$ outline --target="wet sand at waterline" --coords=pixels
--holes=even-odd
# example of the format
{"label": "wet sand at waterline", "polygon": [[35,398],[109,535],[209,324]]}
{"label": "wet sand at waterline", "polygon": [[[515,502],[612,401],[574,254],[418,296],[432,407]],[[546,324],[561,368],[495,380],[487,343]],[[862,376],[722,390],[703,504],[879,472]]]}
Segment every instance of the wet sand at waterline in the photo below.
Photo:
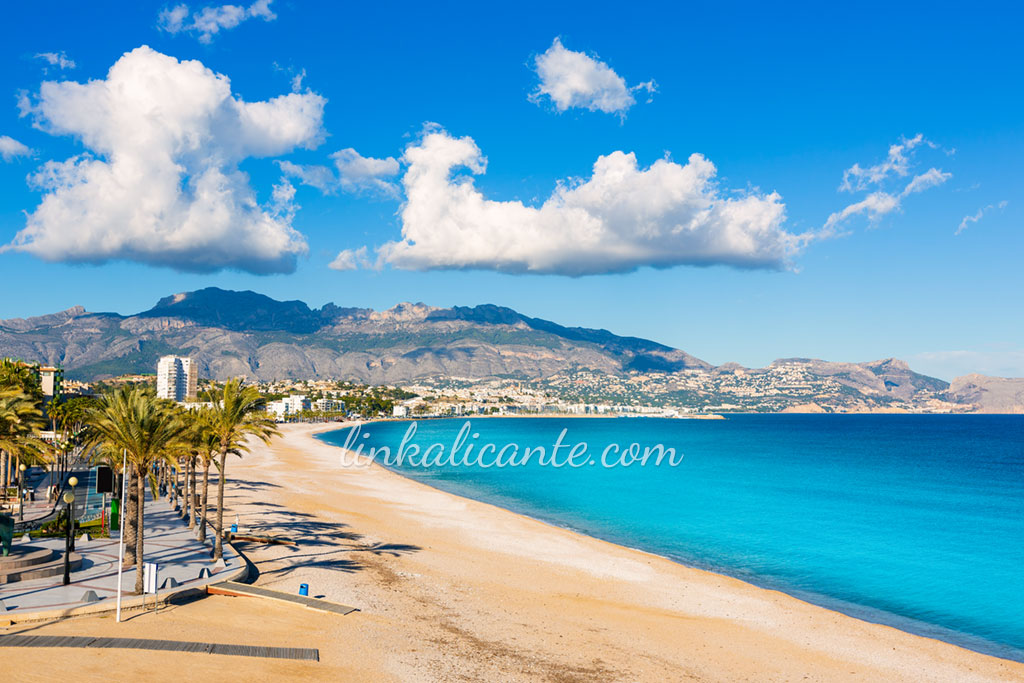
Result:
{"label": "wet sand at waterline", "polygon": [[149,614],[135,614],[118,626],[111,617],[86,617],[43,626],[13,626],[0,633],[63,634],[192,640],[320,649],[319,663],[193,654],[116,650],[2,649],[3,671],[21,680],[50,680],[61,673],[82,679],[141,676],[148,680],[182,680],[215,675],[222,680],[300,678],[335,680],[542,680],[565,681],[638,680],[854,680],[961,681],[1024,680],[1024,666],[842,615],[779,593],[564,530],[488,505],[441,492],[373,465],[342,466],[340,450],[311,438],[322,426],[286,425],[283,438],[229,463],[228,524],[238,516],[242,531],[296,539],[298,546],[239,544],[260,571],[256,584],[292,593],[308,582],[310,594],[360,608],[346,617],[248,598],[211,597]]}

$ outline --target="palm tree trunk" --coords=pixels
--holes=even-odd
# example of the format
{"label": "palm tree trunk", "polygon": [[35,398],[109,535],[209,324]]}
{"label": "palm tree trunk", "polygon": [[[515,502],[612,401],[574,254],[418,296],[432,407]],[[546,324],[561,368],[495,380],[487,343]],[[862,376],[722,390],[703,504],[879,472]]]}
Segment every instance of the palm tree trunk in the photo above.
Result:
{"label": "palm tree trunk", "polygon": [[[163,478],[164,479],[167,491],[168,502],[173,504],[176,493],[176,487],[172,485],[170,467],[170,463],[165,463],[161,465],[161,470]],[[173,483],[176,484],[176,475]]]}
{"label": "palm tree trunk", "polygon": [[185,457],[185,474],[181,483],[181,516],[187,518],[188,516],[188,459]]}
{"label": "palm tree trunk", "polygon": [[137,530],[138,505],[139,501],[138,494],[138,486],[136,482],[135,471],[133,467],[128,467],[122,476],[129,477],[126,487],[127,495],[127,500],[123,502],[124,508],[121,512],[124,516],[124,537],[125,547],[124,566],[129,567],[135,563]]}
{"label": "palm tree trunk", "polygon": [[201,511],[200,526],[198,538],[199,542],[205,542],[206,536],[208,512],[208,495],[210,460],[206,459],[204,462],[203,485],[201,500]]}
{"label": "palm tree trunk", "polygon": [[219,460],[220,470],[218,481],[217,520],[215,546],[213,559],[217,560],[222,558],[223,548],[223,532],[224,494],[226,475],[226,459],[227,449],[222,447]]}
{"label": "palm tree trunk", "polygon": [[188,529],[194,529],[195,525],[195,511],[196,485],[196,476],[195,457],[190,457],[188,462],[189,466],[189,471],[190,483],[188,489],[188,499],[186,508],[188,512]]}
{"label": "palm tree trunk", "polygon": [[137,511],[137,530],[135,550],[136,571],[135,594],[143,594],[144,532],[144,512],[145,490],[146,479],[144,471],[140,468],[137,472],[137,494],[138,498]]}
{"label": "palm tree trunk", "polygon": [[[179,518],[183,518],[185,514],[184,504],[185,502],[185,495],[187,492],[187,463],[182,480],[181,488],[176,492],[176,506]],[[181,459],[176,460],[177,467],[175,471],[175,479],[177,483],[179,471],[178,471],[181,467]],[[180,496],[181,500],[181,505],[177,504],[177,500]]]}

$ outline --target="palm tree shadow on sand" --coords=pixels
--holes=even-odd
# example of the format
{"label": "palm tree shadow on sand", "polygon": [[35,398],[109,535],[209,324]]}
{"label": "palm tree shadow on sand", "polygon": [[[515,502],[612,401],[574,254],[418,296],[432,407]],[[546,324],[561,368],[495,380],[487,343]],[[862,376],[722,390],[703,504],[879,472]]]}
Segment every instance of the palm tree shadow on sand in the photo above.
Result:
{"label": "palm tree shadow on sand", "polygon": [[[270,482],[266,482],[255,480],[250,480],[235,478],[229,479],[229,485],[234,488],[251,491],[273,488],[281,488],[281,485]],[[216,480],[215,473],[211,471],[211,483],[215,483]]]}
{"label": "palm tree shadow on sand", "polygon": [[[281,510],[274,510],[261,514],[262,521],[246,528],[254,535],[266,534],[275,538],[292,540],[296,545],[276,545],[278,555],[261,560],[258,565],[250,563],[251,581],[261,576],[280,578],[291,574],[298,570],[315,568],[348,573],[354,573],[367,567],[366,562],[360,560],[358,554],[365,553],[378,557],[396,557],[420,551],[422,547],[412,544],[377,542],[365,544],[363,534],[353,531],[348,524],[314,520],[312,515]],[[263,546],[258,542],[236,541],[244,555]]]}

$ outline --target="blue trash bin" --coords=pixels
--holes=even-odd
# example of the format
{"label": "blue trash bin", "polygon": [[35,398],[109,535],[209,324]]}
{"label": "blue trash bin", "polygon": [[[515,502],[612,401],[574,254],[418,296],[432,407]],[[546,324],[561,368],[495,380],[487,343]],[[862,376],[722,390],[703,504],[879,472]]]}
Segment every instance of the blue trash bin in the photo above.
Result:
{"label": "blue trash bin", "polygon": [[302,596],[308,596],[308,584],[304,583],[301,583],[299,589],[299,595]]}
{"label": "blue trash bin", "polygon": [[235,522],[231,526],[230,530],[232,534],[236,534],[238,530],[238,526]]}

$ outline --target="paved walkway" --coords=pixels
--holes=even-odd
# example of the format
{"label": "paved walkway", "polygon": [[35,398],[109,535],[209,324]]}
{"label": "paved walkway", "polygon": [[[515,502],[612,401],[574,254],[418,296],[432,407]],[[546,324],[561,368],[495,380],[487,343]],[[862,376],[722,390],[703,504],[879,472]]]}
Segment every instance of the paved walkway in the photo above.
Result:
{"label": "paved walkway", "polygon": [[[164,584],[169,579],[177,580],[180,589],[202,588],[209,584],[226,580],[239,572],[244,566],[244,561],[230,545],[224,544],[224,566],[218,566],[211,562],[213,539],[209,529],[206,544],[199,543],[182,518],[163,500],[147,500],[145,511],[145,561],[159,564],[158,581],[161,595],[172,590]],[[0,618],[16,619],[45,610],[66,611],[88,605],[82,600],[88,590],[94,591],[105,607],[113,607],[117,586],[118,538],[76,541],[76,552],[82,555],[82,569],[71,573],[71,585],[63,586],[61,576],[0,585],[0,598],[7,611],[0,610]],[[123,598],[133,598],[136,573],[133,568],[123,571],[122,584]],[[65,540],[58,539],[32,539],[31,545],[52,548],[63,553]],[[212,575],[201,578],[200,574],[205,568]]]}

